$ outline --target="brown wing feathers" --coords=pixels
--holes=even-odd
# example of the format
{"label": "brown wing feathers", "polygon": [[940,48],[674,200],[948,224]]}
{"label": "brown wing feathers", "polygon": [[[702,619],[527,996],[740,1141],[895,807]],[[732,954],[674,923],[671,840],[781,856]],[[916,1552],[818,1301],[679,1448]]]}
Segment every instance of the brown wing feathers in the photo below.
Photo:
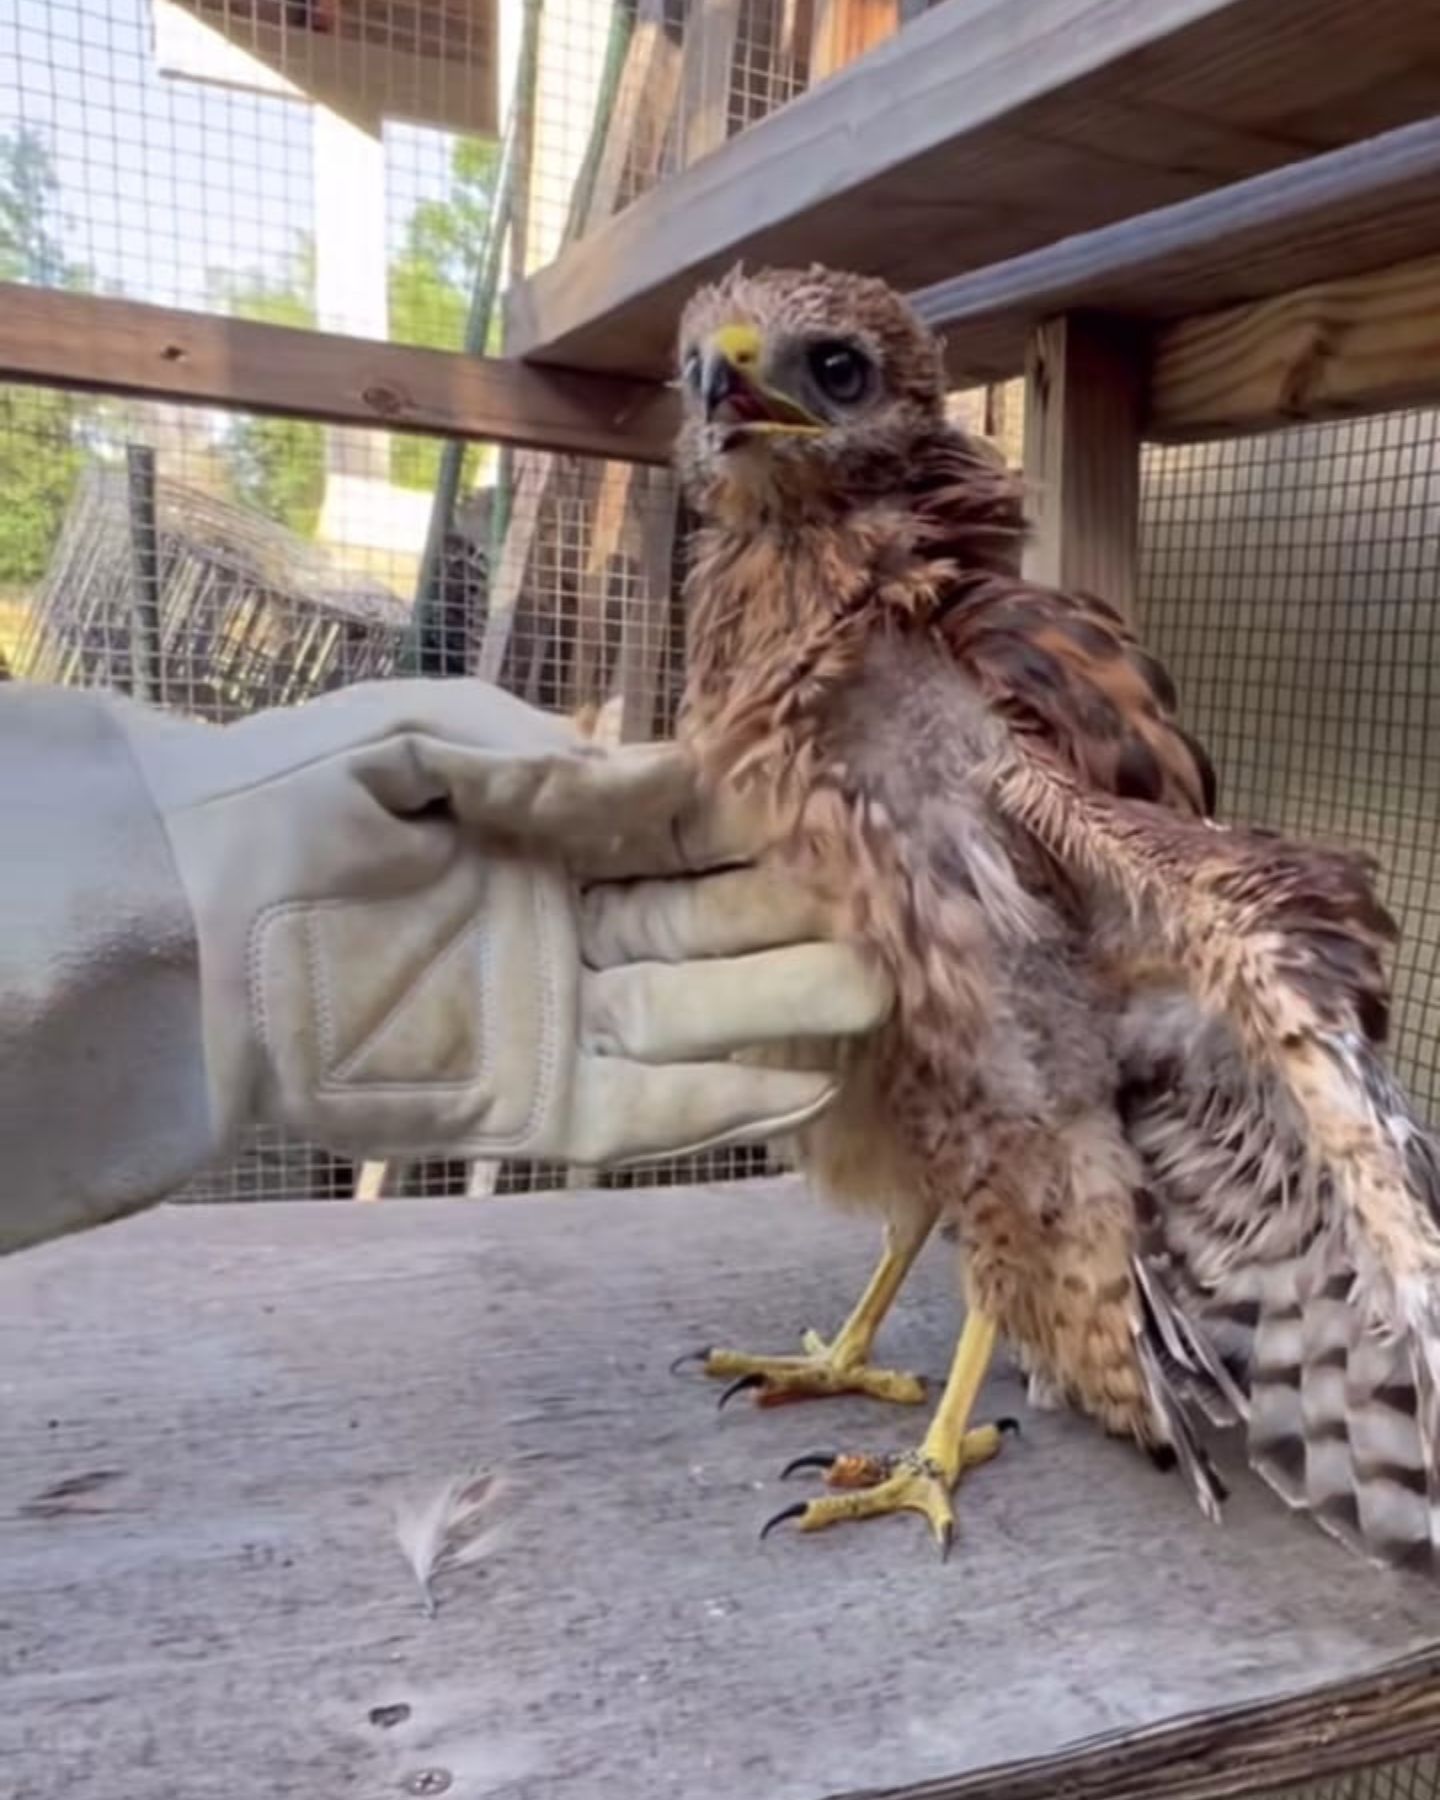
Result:
{"label": "brown wing feathers", "polygon": [[[1374,864],[1359,856],[1288,842],[1272,832],[1215,827],[1216,776],[1205,750],[1178,725],[1175,685],[1103,601],[1029,587],[1000,562],[957,557],[935,619],[947,647],[1008,725],[1012,748],[994,772],[996,798],[1038,839],[1065,877],[1091,881],[1119,905],[1135,967],[1167,961],[1206,1012],[1227,1022],[1240,1044],[1234,1113],[1175,1069],[1135,1134],[1164,1207],[1183,1211],[1196,1258],[1227,1277],[1205,1289],[1181,1256],[1137,1271],[1153,1351],[1165,1367],[1155,1385],[1199,1400],[1218,1421],[1244,1413],[1251,1462],[1282,1496],[1381,1560],[1433,1567],[1440,1558],[1440,1152],[1381,1065],[1390,998],[1383,960],[1396,928],[1374,894]],[[934,485],[919,503],[956,507],[959,485]]]}

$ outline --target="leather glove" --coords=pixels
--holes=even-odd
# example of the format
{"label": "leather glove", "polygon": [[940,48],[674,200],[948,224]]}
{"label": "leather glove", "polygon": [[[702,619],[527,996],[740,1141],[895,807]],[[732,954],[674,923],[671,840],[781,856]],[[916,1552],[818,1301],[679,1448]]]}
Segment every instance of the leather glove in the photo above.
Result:
{"label": "leather glove", "polygon": [[[31,700],[101,711],[127,765],[149,809],[142,825],[160,848],[96,903],[120,905],[119,937],[80,959],[114,972],[130,937],[173,981],[188,949],[198,974],[187,1114],[208,1120],[207,1161],[253,1121],[277,1122],[334,1149],[367,1156],[534,1156],[588,1163],[628,1161],[787,1132],[819,1112],[835,1091],[832,1074],[732,1064],[731,1053],[802,1034],[831,1039],[869,1031],[889,1010],[889,988],[849,948],[819,941],[824,925],[810,901],[766,872],[730,866],[746,850],[744,820],[700,802],[689,756],[672,745],[603,750],[497,689],[474,681],[372,683],[217,729],[103,697],[31,690]],[[150,1156],[110,1143],[119,1192],[81,1180],[72,1206],[53,1193],[50,1210],[87,1223],[159,1197]],[[142,1101],[117,1122],[115,1096],[101,1110],[113,1134],[154,1128],[163,1097],[146,1088],[143,1046],[104,1039],[102,1006],[86,1053],[91,1066],[140,1054],[129,1085]],[[49,820],[51,836],[86,833],[79,816]],[[43,705],[28,767],[46,757]],[[191,926],[187,946],[176,935],[179,911]],[[176,1087],[174,1044],[163,1061]]]}

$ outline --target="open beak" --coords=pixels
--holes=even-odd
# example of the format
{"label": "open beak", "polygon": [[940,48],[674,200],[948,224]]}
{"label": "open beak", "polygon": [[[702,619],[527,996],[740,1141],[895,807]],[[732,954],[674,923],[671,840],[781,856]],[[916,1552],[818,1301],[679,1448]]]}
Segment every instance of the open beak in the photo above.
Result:
{"label": "open beak", "polygon": [[763,346],[760,334],[754,326],[737,324],[723,327],[712,335],[701,351],[701,395],[708,422],[735,427],[730,441],[752,433],[812,434],[824,430],[823,424],[796,402],[763,382],[760,376]]}

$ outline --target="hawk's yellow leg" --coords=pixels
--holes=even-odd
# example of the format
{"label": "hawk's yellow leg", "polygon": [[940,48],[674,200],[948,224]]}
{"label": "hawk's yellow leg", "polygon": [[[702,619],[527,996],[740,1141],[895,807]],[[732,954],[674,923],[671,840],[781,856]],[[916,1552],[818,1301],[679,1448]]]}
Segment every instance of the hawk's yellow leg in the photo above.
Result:
{"label": "hawk's yellow leg", "polygon": [[803,1355],[751,1355],[724,1349],[711,1349],[705,1356],[704,1373],[755,1388],[760,1405],[856,1392],[901,1404],[920,1404],[926,1392],[922,1380],[912,1373],[873,1367],[868,1360],[877,1333],[932,1228],[933,1218],[922,1218],[901,1226],[887,1225],[883,1253],[861,1297],[833,1340],[828,1342],[811,1330],[802,1335]]}
{"label": "hawk's yellow leg", "polygon": [[980,1312],[968,1313],[941,1400],[918,1450],[891,1457],[843,1455],[832,1458],[800,1458],[790,1468],[827,1464],[827,1484],[842,1491],[786,1509],[767,1524],[766,1531],[783,1519],[794,1518],[802,1531],[815,1531],[845,1520],[862,1519],[903,1511],[923,1513],[943,1551],[948,1550],[955,1529],[951,1493],[964,1472],[998,1453],[1008,1421],[969,1429],[970,1416],[992,1356],[996,1335],[994,1324]]}

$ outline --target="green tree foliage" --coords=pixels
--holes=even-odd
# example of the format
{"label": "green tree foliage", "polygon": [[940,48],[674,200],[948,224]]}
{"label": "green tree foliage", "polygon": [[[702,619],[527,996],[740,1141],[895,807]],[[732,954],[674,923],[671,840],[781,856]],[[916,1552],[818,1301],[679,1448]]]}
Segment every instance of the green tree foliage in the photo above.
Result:
{"label": "green tree foliage", "polygon": [[[85,426],[93,411],[91,403],[65,393],[38,388],[0,386],[0,589],[19,590],[32,585],[43,575],[83,460]],[[0,135],[0,279],[75,289],[89,286],[88,271],[66,259],[59,239],[58,184],[46,139],[29,126]]]}
{"label": "green tree foliage", "polygon": [[[461,348],[477,269],[485,244],[498,176],[499,146],[494,140],[458,138],[452,149],[449,193],[445,199],[421,201],[408,221],[402,247],[390,265],[388,289],[390,334],[394,341],[426,347],[454,350]],[[439,446],[432,440],[397,436],[392,443],[391,474],[397,485],[425,490],[433,488],[438,474]]]}
{"label": "green tree foliage", "polygon": [[[235,497],[305,537],[314,535],[324,494],[325,460],[323,427],[309,421],[257,416],[233,419],[226,432]],[[212,272],[209,283],[211,304],[232,316],[256,322],[304,328],[316,325],[314,241],[302,236],[283,268],[272,274],[254,269],[235,276]]]}

